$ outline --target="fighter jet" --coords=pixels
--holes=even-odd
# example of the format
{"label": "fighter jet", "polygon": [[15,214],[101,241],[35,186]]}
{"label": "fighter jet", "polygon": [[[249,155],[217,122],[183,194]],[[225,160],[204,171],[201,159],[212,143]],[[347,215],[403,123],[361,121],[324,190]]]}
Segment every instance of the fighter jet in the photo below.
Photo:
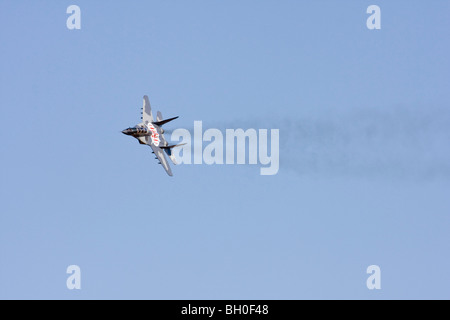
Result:
{"label": "fighter jet", "polygon": [[134,127],[128,128],[122,131],[123,134],[132,136],[138,140],[140,144],[144,144],[150,146],[155,157],[164,168],[169,176],[173,175],[164,153],[166,153],[174,164],[177,164],[175,157],[172,153],[172,149],[178,146],[184,145],[185,144],[169,145],[164,136],[164,131],[161,127],[167,123],[178,118],[178,116],[169,119],[163,120],[161,112],[159,110],[157,113],[156,121],[154,121],[148,96],[143,96],[143,105],[141,115],[142,122]]}

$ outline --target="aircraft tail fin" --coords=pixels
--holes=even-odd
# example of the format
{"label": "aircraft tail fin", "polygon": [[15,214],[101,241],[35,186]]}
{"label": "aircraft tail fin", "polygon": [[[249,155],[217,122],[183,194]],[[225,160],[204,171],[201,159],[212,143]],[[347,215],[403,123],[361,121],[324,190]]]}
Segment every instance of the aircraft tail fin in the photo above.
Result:
{"label": "aircraft tail fin", "polygon": [[172,153],[172,149],[179,146],[185,145],[187,143],[183,143],[181,144],[165,146],[160,146],[167,154],[173,163],[176,165],[178,164],[175,157]]}
{"label": "aircraft tail fin", "polygon": [[175,156],[172,154],[173,155],[169,155],[169,157],[174,165],[178,165],[178,161],[177,163]]}
{"label": "aircraft tail fin", "polygon": [[156,116],[157,122],[159,122],[163,120],[163,119],[162,115],[160,111],[157,112],[157,118]]}

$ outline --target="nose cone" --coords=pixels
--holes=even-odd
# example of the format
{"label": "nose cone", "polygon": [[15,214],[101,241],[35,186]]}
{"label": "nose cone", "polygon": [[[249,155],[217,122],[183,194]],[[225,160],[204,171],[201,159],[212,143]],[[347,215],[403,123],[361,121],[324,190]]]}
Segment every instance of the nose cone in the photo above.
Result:
{"label": "nose cone", "polygon": [[126,128],[128,129],[125,129],[121,132],[126,135],[130,135],[131,133],[131,132],[130,128]]}

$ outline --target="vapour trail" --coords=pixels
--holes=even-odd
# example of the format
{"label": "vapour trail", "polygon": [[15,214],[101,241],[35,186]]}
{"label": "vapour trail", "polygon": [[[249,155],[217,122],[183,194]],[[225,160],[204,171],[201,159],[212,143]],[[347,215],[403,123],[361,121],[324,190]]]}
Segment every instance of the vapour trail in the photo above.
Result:
{"label": "vapour trail", "polygon": [[[228,128],[280,129],[280,173],[285,170],[302,175],[327,176],[345,176],[414,179],[450,179],[450,108],[397,106],[389,108],[364,108],[339,110],[335,109],[308,111],[294,117],[262,117],[233,119],[225,122],[203,123],[203,131],[213,127],[224,131]],[[189,128],[192,135],[193,131]]]}

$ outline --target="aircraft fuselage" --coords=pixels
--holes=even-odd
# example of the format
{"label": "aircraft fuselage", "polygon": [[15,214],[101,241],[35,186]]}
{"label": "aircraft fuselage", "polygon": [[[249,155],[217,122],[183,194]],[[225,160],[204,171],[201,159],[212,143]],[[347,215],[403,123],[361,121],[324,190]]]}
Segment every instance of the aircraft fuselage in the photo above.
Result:
{"label": "aircraft fuselage", "polygon": [[152,132],[148,129],[144,127],[134,126],[136,127],[131,127],[126,129],[122,131],[123,134],[128,135],[135,137],[147,136],[152,135]]}

